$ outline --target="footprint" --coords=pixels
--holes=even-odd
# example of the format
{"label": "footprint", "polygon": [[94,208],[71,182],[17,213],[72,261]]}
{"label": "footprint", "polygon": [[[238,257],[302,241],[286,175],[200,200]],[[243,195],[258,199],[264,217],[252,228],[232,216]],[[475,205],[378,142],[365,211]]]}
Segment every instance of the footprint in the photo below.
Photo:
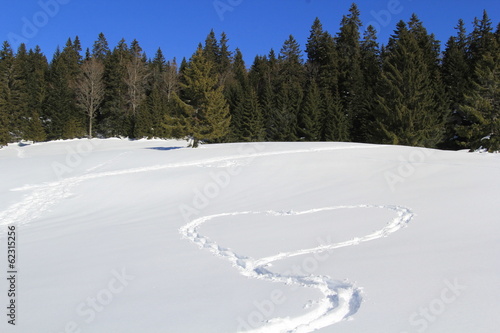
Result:
{"label": "footprint", "polygon": [[[336,206],[313,209],[305,211],[297,211],[279,212],[275,211],[259,212],[241,212],[227,213],[205,216],[194,220],[183,227],[179,230],[182,236],[202,248],[206,248],[204,244],[209,243],[214,245],[208,249],[217,256],[229,261],[243,275],[251,278],[289,285],[293,284],[303,287],[316,288],[323,294],[323,298],[318,301],[310,301],[304,308],[310,311],[299,317],[273,318],[265,322],[262,326],[245,332],[284,332],[305,333],[329,326],[352,317],[359,310],[362,300],[361,289],[348,282],[334,280],[327,276],[318,276],[284,275],[272,272],[268,268],[273,262],[297,256],[325,252],[344,247],[353,246],[388,236],[406,226],[412,219],[414,215],[412,211],[404,207],[391,205],[355,205],[351,206]],[[200,234],[199,229],[202,225],[220,217],[249,215],[256,214],[267,214],[273,216],[286,216],[305,215],[325,211],[329,211],[341,209],[367,209],[366,208],[385,209],[396,213],[396,217],[387,223],[384,227],[369,234],[346,241],[332,244],[323,244],[317,247],[286,252],[281,252],[274,255],[256,259],[239,254],[229,248],[221,246],[207,237]]]}

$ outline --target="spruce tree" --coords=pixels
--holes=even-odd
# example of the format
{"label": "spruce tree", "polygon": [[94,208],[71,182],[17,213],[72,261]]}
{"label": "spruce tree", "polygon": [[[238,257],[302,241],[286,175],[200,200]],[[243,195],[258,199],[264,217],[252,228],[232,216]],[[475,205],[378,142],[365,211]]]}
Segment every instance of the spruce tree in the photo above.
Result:
{"label": "spruce tree", "polygon": [[131,122],[130,118],[127,113],[127,103],[126,99],[127,87],[125,80],[127,73],[127,64],[130,59],[129,47],[122,38],[104,62],[105,67],[104,76],[104,80],[106,89],[104,101],[101,110],[101,116],[97,118],[99,132],[106,136],[126,136],[130,134]]}
{"label": "spruce tree", "polygon": [[14,103],[12,99],[13,99],[12,87],[14,79],[14,65],[15,59],[14,54],[10,45],[8,42],[4,42],[0,51],[0,111],[3,115],[0,115],[0,124],[2,127],[0,134],[0,140],[3,145],[14,139],[10,134],[13,132],[12,123],[13,118],[11,110]]}
{"label": "spruce tree", "polygon": [[262,113],[260,105],[258,99],[258,97],[253,88],[249,88],[244,97],[244,98],[238,107],[241,110],[237,113],[241,115],[241,124],[239,129],[240,137],[239,141],[250,142],[255,142],[263,140],[264,136],[264,130]]}
{"label": "spruce tree", "polygon": [[57,50],[50,65],[48,75],[48,80],[47,99],[45,104],[44,117],[46,119],[49,139],[68,139],[85,136],[85,117],[77,105],[75,94],[75,83],[80,73],[81,54],[80,56],[81,46],[77,37],[74,42],[69,38],[65,47],[61,53]]}
{"label": "spruce tree", "polygon": [[244,108],[243,105],[247,96],[249,93],[250,86],[249,82],[248,75],[241,51],[237,49],[233,65],[232,66],[232,74],[225,84],[225,95],[229,103],[231,116],[231,128],[229,138],[228,136],[229,141],[233,141],[237,142],[243,140],[241,130],[244,125],[242,112]]}
{"label": "spruce tree", "polygon": [[280,141],[293,141],[297,140],[298,124],[298,118],[303,99],[303,87],[305,79],[305,73],[299,44],[291,34],[284,44],[280,52],[277,64],[278,66],[277,86],[274,113],[270,115],[273,125],[273,140]]}
{"label": "spruce tree", "polygon": [[111,53],[109,46],[109,45],[104,34],[100,33],[98,37],[97,41],[94,42],[92,52],[92,57],[93,57],[104,63],[107,60]]}
{"label": "spruce tree", "polygon": [[336,43],[339,57],[339,91],[344,109],[350,120],[351,126],[351,136],[354,141],[364,141],[364,136],[360,128],[365,120],[361,117],[362,101],[363,77],[361,67],[360,29],[362,25],[359,17],[360,13],[356,4],[352,4],[348,15],[343,17],[339,34],[336,39]]}
{"label": "spruce tree", "polygon": [[349,141],[350,134],[349,132],[350,128],[348,119],[343,108],[342,102],[338,92],[333,93],[327,89],[322,92],[322,101],[321,105],[322,113],[322,125],[321,129],[323,141],[334,141],[345,142]]}
{"label": "spruce tree", "polygon": [[384,143],[416,146],[435,147],[440,141],[442,137],[442,113],[435,97],[436,92],[432,84],[432,74],[426,63],[425,53],[420,47],[416,38],[408,29],[404,22],[400,21],[394,34],[389,41],[388,48],[384,56],[383,70],[380,85],[380,90],[377,99],[377,136],[380,143]]}
{"label": "spruce tree", "polygon": [[465,120],[463,125],[457,126],[457,131],[464,140],[460,142],[462,146],[472,149],[484,148],[491,152],[500,150],[500,55],[500,48],[495,42],[492,46],[491,51],[485,51],[482,61],[477,62],[474,74],[475,80],[473,81],[472,88],[466,95],[464,104],[460,105],[460,110],[464,115]]}
{"label": "spruce tree", "polygon": [[229,111],[229,107],[222,91],[222,87],[218,86],[217,77],[213,77],[214,64],[200,47],[193,56],[184,74],[185,83],[181,85],[184,91],[185,100],[183,100],[188,119],[188,129],[193,141],[191,146],[194,148],[198,147],[200,141],[214,141],[222,139],[228,134],[231,118]]}
{"label": "spruce tree", "polygon": [[375,29],[370,24],[367,28],[360,46],[361,50],[361,67],[363,75],[363,87],[360,99],[360,103],[359,118],[362,119],[358,132],[360,141],[365,142],[374,142],[374,139],[370,135],[372,126],[375,126],[375,116],[377,89],[381,76],[381,57]]}
{"label": "spruce tree", "polygon": [[306,95],[300,116],[299,121],[299,135],[301,140],[308,141],[320,141],[321,137],[321,100],[320,91],[315,81],[311,80],[309,84],[309,88]]}
{"label": "spruce tree", "polygon": [[1,50],[0,51],[0,147],[5,145],[11,141],[10,132],[10,112],[9,114],[10,97],[8,84],[9,76],[8,72],[12,65],[13,61],[13,57],[12,50],[8,42],[4,42]]}
{"label": "spruce tree", "polygon": [[445,140],[441,146],[442,148],[455,149],[461,147],[456,143],[464,139],[459,138],[456,129],[457,126],[463,124],[465,118],[461,111],[459,106],[465,103],[465,93],[470,89],[471,83],[471,72],[467,56],[467,39],[464,21],[460,20],[457,27],[457,36],[451,37],[448,41],[444,53],[442,67],[442,75],[446,93],[448,109],[445,126]]}
{"label": "spruce tree", "polygon": [[219,46],[220,44],[217,64],[218,72],[220,76],[220,85],[224,85],[230,76],[231,74],[232,57],[232,53],[229,49],[228,40],[227,35],[223,32],[220,39]]}
{"label": "spruce tree", "polygon": [[334,39],[329,33],[323,30],[323,26],[318,18],[316,18],[311,29],[311,32],[307,42],[306,51],[308,58],[306,65],[309,76],[315,80],[320,90],[326,89],[333,93],[333,92],[338,90],[338,78],[339,74],[338,63],[338,55]]}

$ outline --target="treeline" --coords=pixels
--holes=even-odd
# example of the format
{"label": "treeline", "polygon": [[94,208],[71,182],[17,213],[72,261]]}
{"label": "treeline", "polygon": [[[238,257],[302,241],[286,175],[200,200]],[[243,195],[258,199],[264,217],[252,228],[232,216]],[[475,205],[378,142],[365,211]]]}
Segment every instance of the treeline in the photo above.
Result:
{"label": "treeline", "polygon": [[245,64],[240,50],[231,51],[225,33],[218,39],[213,30],[189,60],[167,61],[160,48],[153,59],[148,59],[136,39],[129,45],[123,40],[111,51],[103,33],[84,55],[78,37],[68,41],[62,50],[57,50],[49,63],[39,47],[29,51],[24,44],[14,53],[7,41],[0,52],[0,145],[21,140],[39,141],[94,136],[104,137],[121,136],[136,138],[191,138],[194,147],[200,142],[297,141],[348,141],[457,149],[463,148],[476,149],[482,147],[492,151],[500,150],[500,24],[495,29],[486,12],[473,22],[473,30],[468,33],[462,20],[458,21],[457,34],[449,39],[442,53],[440,41],[429,33],[415,14],[408,22],[400,21],[386,46],[379,46],[374,28],[369,26],[361,37],[360,12],[354,3],[342,20],[339,31],[335,36],[324,30],[318,18],[313,23],[303,58],[301,48],[292,35],[287,39],[278,54],[272,49],[268,55],[256,57],[250,69]]}

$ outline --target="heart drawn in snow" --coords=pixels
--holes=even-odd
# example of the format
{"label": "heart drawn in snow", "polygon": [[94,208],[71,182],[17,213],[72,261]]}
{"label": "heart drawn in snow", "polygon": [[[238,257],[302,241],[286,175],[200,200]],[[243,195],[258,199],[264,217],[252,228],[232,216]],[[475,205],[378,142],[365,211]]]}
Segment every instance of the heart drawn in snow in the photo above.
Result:
{"label": "heart drawn in snow", "polygon": [[[329,326],[352,316],[358,311],[362,300],[360,289],[349,283],[334,280],[327,276],[315,276],[285,275],[274,273],[267,269],[270,263],[292,257],[329,251],[339,248],[351,246],[385,237],[399,230],[407,225],[413,217],[413,212],[405,207],[390,205],[354,205],[352,206],[336,206],[319,208],[296,212],[279,212],[275,211],[259,212],[250,211],[242,212],[224,213],[202,217],[194,220],[181,228],[180,233],[187,239],[203,248],[207,249],[216,255],[229,261],[245,276],[275,283],[296,284],[305,287],[318,288],[324,295],[315,308],[303,315],[291,318],[273,318],[262,323],[241,322],[238,331],[255,332],[311,332],[318,329]],[[215,219],[230,216],[265,214],[272,216],[293,216],[345,209],[365,209],[374,208],[388,210],[395,212],[397,216],[382,228],[363,236],[356,237],[350,240],[331,244],[325,244],[315,247],[279,253],[256,259],[239,254],[228,248],[222,247],[207,237],[199,233],[199,228],[204,224]]]}

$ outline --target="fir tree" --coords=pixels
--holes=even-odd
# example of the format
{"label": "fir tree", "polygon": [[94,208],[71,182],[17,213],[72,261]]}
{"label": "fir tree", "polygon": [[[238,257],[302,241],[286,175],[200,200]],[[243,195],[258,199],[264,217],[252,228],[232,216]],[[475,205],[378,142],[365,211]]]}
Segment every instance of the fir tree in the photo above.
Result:
{"label": "fir tree", "polygon": [[360,28],[362,24],[359,17],[360,13],[356,4],[353,4],[349,10],[349,14],[342,19],[340,31],[336,39],[336,43],[339,56],[339,91],[344,109],[350,120],[352,131],[352,138],[356,141],[362,141],[364,138],[361,129],[364,120],[361,116],[360,111],[362,108],[362,99],[363,77],[361,68]]}
{"label": "fir tree", "polygon": [[248,75],[241,51],[237,48],[234,62],[232,66],[232,77],[226,82],[225,89],[225,95],[229,103],[231,116],[231,129],[229,139],[231,141],[243,141],[241,130],[244,123],[242,111],[244,110],[244,104],[250,88]]}
{"label": "fir tree", "polygon": [[8,42],[4,42],[4,43],[0,52],[0,147],[5,145],[11,141],[10,132],[10,119],[9,114],[10,96],[8,84],[9,80],[9,71],[12,66],[13,62],[13,55],[12,50]]}
{"label": "fir tree", "polygon": [[436,101],[435,92],[432,82],[432,74],[427,66],[423,50],[419,46],[414,34],[410,32],[404,22],[399,21],[395,34],[390,39],[387,52],[384,56],[384,62],[379,95],[377,99],[377,126],[380,143],[385,143],[418,146],[434,147],[440,142],[442,135],[442,116],[439,106]]}
{"label": "fir tree", "polygon": [[11,47],[8,42],[4,42],[0,51],[0,124],[1,128],[0,133],[0,145],[4,145],[14,139],[11,137],[12,129],[12,114],[11,109],[13,105],[12,89],[14,78],[14,66],[15,58]]}
{"label": "fir tree", "polygon": [[109,46],[109,45],[104,34],[100,33],[98,37],[98,40],[94,43],[92,51],[92,57],[97,59],[102,62],[103,62],[108,59],[111,53]]}
{"label": "fir tree", "polygon": [[50,66],[48,74],[48,81],[47,100],[45,104],[44,117],[48,126],[48,139],[55,139],[61,138],[66,139],[85,136],[85,118],[83,114],[77,106],[74,87],[76,80],[80,73],[81,54],[80,56],[81,47],[77,37],[73,43],[70,38],[62,52],[56,51]]}
{"label": "fir tree", "polygon": [[323,26],[318,18],[316,18],[311,29],[311,32],[307,42],[306,51],[308,58],[306,65],[310,76],[316,81],[320,90],[326,89],[332,92],[338,90],[338,57],[334,39],[329,33],[323,30]]}
{"label": "fir tree", "polygon": [[201,141],[205,140],[212,141],[221,139],[228,134],[231,118],[229,111],[229,107],[222,91],[222,87],[218,86],[217,78],[212,75],[215,64],[205,56],[205,53],[200,47],[192,58],[184,74],[184,79],[186,83],[182,85],[186,98],[184,101],[184,108],[189,119],[188,124],[188,129],[193,141],[192,145],[195,149]]}
{"label": "fir tree", "polygon": [[126,136],[130,134],[131,122],[130,118],[127,113],[127,102],[126,100],[127,86],[125,82],[127,73],[127,64],[130,59],[129,47],[122,38],[104,63],[105,67],[104,76],[104,80],[106,89],[104,101],[101,110],[101,118],[98,114],[97,122],[99,127],[99,131],[106,136]]}
{"label": "fir tree", "polygon": [[342,103],[338,92],[333,93],[328,90],[322,91],[322,102],[321,106],[322,110],[322,127],[321,129],[323,141],[337,141],[344,142],[349,141],[349,121],[343,109]]}
{"label": "fir tree", "polygon": [[36,111],[32,111],[30,116],[28,120],[28,123],[24,139],[35,142],[40,142],[45,141],[47,136],[43,127],[41,118],[38,112]]}
{"label": "fir tree", "polygon": [[500,56],[500,47],[494,45],[492,52],[488,52],[483,55],[482,61],[477,63],[475,73],[475,79],[470,92],[466,94],[465,103],[460,106],[460,111],[465,115],[465,124],[457,126],[457,131],[464,140],[460,145],[474,150],[482,147],[491,152],[500,150]]}
{"label": "fir tree", "polygon": [[321,98],[319,89],[315,81],[313,79],[309,84],[309,88],[306,95],[300,116],[299,123],[299,134],[301,139],[307,141],[319,141],[321,138]]}
{"label": "fir tree", "polygon": [[465,102],[465,94],[470,88],[470,84],[471,76],[469,64],[467,60],[467,39],[465,27],[463,20],[460,20],[457,27],[457,36],[451,37],[447,43],[443,58],[442,71],[443,82],[445,87],[446,96],[448,100],[448,112],[445,125],[445,140],[440,147],[458,149],[457,141],[461,141],[456,130],[456,126],[464,124],[464,116],[460,110],[459,106]]}
{"label": "fir tree", "polygon": [[359,118],[363,120],[358,131],[360,141],[365,142],[374,142],[374,139],[370,135],[370,130],[375,124],[375,113],[376,105],[377,87],[381,77],[381,59],[379,46],[377,42],[376,31],[372,26],[368,26],[366,30],[360,46],[361,48],[361,67],[363,75],[363,87],[360,99],[360,103]]}
{"label": "fir tree", "polygon": [[241,123],[239,131],[240,133],[240,141],[252,142],[259,141],[263,140],[264,136],[264,132],[262,112],[259,103],[257,95],[251,87],[250,90],[246,93],[244,98],[240,104],[239,107],[241,110],[237,113],[241,114]]}
{"label": "fir tree", "polygon": [[282,141],[297,141],[298,121],[299,112],[303,101],[303,86],[305,78],[305,73],[299,44],[297,42],[293,36],[289,36],[288,40],[286,40],[280,52],[278,60],[278,73],[276,87],[277,85],[274,113],[269,117],[273,118],[273,140]]}

